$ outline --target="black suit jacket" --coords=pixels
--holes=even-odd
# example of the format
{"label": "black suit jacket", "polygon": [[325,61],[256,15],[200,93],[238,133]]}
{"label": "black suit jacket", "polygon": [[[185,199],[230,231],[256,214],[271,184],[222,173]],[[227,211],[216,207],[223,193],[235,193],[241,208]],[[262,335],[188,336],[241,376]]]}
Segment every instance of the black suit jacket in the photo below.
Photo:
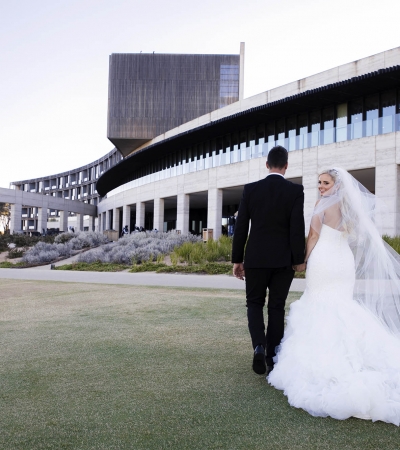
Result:
{"label": "black suit jacket", "polygon": [[[271,174],[264,179],[245,185],[239,209],[234,232],[232,251],[232,263],[244,263],[245,268],[277,268],[300,264],[304,262],[305,241],[304,209],[304,195],[303,186],[285,180],[282,176]],[[250,222],[251,226],[244,258],[244,253]]]}

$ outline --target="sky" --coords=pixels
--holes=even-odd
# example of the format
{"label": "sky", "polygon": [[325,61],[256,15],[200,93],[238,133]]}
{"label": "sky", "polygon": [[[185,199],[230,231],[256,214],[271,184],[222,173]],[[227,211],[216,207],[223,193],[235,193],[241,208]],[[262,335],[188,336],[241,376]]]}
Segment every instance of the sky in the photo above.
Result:
{"label": "sky", "polygon": [[98,159],[114,148],[107,136],[108,56],[113,53],[174,53],[239,54],[240,41],[246,44],[244,86],[244,96],[248,97],[316,73],[399,46],[400,36],[398,21],[400,14],[400,2],[391,0],[370,1],[362,0],[168,0],[68,0],[20,0],[0,3],[0,187],[9,187],[10,182],[49,175],[73,169]]}

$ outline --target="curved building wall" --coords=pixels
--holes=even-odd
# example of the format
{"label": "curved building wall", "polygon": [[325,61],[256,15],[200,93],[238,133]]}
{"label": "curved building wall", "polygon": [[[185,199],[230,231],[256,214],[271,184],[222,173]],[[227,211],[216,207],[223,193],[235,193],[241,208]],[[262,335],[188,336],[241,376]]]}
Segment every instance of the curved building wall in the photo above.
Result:
{"label": "curved building wall", "polygon": [[[21,191],[14,214],[20,216],[22,220],[14,219],[12,231],[41,232],[47,228],[55,228],[66,232],[68,228],[92,230],[96,225],[94,218],[97,217],[97,206],[100,197],[96,189],[96,183],[99,177],[123,158],[115,148],[96,161],[69,171],[37,178],[12,182],[10,187],[17,191]],[[93,206],[83,210],[79,203],[84,203]],[[43,196],[50,197],[45,202]]]}
{"label": "curved building wall", "polygon": [[221,233],[221,226],[237,209],[244,184],[265,177],[265,159],[270,148],[275,145],[283,145],[290,151],[287,178],[303,184],[305,189],[305,210],[307,222],[317,198],[317,175],[322,168],[341,165],[388,204],[388,212],[385,231],[389,234],[400,234],[398,199],[399,195],[398,180],[400,112],[400,47],[298,81],[233,104],[182,125],[159,136],[132,153],[100,178],[98,184],[99,191],[107,195],[98,206],[100,229],[121,229],[123,225],[162,229],[176,228],[182,232],[199,233],[202,228],[213,228],[215,238]]}

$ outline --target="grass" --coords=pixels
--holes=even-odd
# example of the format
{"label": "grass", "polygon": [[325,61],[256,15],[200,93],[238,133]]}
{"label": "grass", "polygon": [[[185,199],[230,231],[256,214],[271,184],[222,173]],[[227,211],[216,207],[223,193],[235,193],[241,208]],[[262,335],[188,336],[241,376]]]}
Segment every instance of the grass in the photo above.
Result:
{"label": "grass", "polygon": [[221,274],[232,274],[232,263],[207,263],[188,265],[174,265],[170,266],[163,263],[158,263],[146,262],[139,265],[134,265],[130,271],[132,273],[152,271],[159,273],[195,273],[212,275]]}
{"label": "grass", "polygon": [[387,235],[383,235],[382,238],[387,243],[398,253],[400,253],[400,236],[397,236],[391,237]]}
{"label": "grass", "polygon": [[131,267],[123,264],[111,263],[104,263],[97,261],[92,263],[78,262],[74,262],[74,263],[57,266],[56,265],[55,270],[83,271],[109,272],[116,272],[126,270]]}
{"label": "grass", "polygon": [[[43,282],[0,279],[1,354],[0,379],[0,449],[136,449],[275,449],[390,450],[399,448],[400,430],[395,426],[379,422],[374,423],[353,418],[343,421],[313,417],[303,411],[290,407],[284,395],[267,384],[264,377],[255,375],[251,369],[251,347],[247,329],[243,293],[240,291]],[[300,296],[295,293],[291,293],[289,302]]]}
{"label": "grass", "polygon": [[21,262],[15,263],[14,263],[7,261],[2,261],[4,262],[0,262],[0,268],[10,268],[25,267],[25,264]]}

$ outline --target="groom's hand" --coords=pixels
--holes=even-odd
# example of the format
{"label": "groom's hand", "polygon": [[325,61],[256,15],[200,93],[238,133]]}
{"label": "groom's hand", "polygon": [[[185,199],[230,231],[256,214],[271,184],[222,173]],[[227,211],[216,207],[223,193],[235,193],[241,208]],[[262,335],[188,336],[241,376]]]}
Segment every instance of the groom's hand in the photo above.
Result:
{"label": "groom's hand", "polygon": [[237,278],[241,280],[244,280],[245,274],[244,266],[243,263],[234,263],[233,270],[233,275]]}
{"label": "groom's hand", "polygon": [[303,264],[295,265],[294,264],[293,269],[297,272],[302,272],[306,270],[306,263],[301,263]]}

